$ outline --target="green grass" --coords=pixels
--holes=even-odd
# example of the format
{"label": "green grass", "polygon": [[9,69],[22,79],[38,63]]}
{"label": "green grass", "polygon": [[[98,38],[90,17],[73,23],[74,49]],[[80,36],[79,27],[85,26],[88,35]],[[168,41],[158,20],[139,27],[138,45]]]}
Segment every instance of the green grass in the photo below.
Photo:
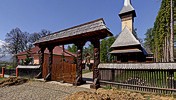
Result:
{"label": "green grass", "polygon": [[82,74],[85,74],[91,72],[93,71],[87,70],[82,70]]}
{"label": "green grass", "polygon": [[112,89],[112,86],[110,85],[105,85],[107,86],[103,88],[105,89],[109,89],[107,90]]}
{"label": "green grass", "polygon": [[6,78],[1,78],[0,76],[0,82],[4,80]]}

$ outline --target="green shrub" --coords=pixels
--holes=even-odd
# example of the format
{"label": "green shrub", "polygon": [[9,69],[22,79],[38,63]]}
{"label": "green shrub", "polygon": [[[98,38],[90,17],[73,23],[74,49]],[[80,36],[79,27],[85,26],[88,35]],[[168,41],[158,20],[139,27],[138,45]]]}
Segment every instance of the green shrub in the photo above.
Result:
{"label": "green shrub", "polygon": [[5,68],[10,69],[14,68],[12,67],[14,66],[8,66]]}

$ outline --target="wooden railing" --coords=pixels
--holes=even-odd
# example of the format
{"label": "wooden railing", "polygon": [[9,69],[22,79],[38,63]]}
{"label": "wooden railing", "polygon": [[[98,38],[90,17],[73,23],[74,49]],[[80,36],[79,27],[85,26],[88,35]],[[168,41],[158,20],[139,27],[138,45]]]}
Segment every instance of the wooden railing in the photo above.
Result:
{"label": "wooden railing", "polygon": [[176,63],[131,63],[133,64],[127,63],[129,64],[101,64],[99,65],[100,75],[100,81],[102,86],[105,85],[112,85],[117,87],[118,88],[131,89],[141,91],[155,92],[162,93],[171,93],[176,92]]}

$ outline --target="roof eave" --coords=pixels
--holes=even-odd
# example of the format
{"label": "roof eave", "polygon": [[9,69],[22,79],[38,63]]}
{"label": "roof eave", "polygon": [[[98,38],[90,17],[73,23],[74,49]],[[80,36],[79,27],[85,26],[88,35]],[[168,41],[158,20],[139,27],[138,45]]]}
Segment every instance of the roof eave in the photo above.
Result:
{"label": "roof eave", "polygon": [[135,10],[131,10],[133,11],[124,12],[120,12],[119,14],[120,18],[123,18],[121,17],[130,13],[132,13],[133,17],[136,17],[136,13]]}
{"label": "roof eave", "polygon": [[109,47],[111,48],[117,48],[124,47],[135,46],[142,45],[140,44],[135,44],[131,45],[122,45],[116,46],[118,45],[114,46]]}

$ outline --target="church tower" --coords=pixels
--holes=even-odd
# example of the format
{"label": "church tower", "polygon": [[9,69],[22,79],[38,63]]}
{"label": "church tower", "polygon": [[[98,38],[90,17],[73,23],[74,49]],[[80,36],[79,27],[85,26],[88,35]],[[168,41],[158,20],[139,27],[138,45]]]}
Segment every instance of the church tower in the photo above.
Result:
{"label": "church tower", "polygon": [[119,14],[120,18],[121,18],[122,26],[122,30],[126,27],[133,33],[134,28],[133,25],[134,21],[134,17],[136,17],[136,13],[135,10],[131,4],[131,0],[124,0],[124,5],[122,9]]}
{"label": "church tower", "polygon": [[114,62],[120,63],[123,62],[123,63],[128,62],[145,62],[147,61],[146,58],[148,54],[145,49],[141,44],[133,32],[134,32],[134,25],[133,27],[134,20],[135,16],[136,18],[136,13],[134,9],[131,4],[131,0],[124,0],[124,5],[122,9],[119,14],[119,15],[121,19],[122,26],[122,30],[120,34],[118,36],[114,42],[111,46],[112,51],[109,53],[114,56]]}

